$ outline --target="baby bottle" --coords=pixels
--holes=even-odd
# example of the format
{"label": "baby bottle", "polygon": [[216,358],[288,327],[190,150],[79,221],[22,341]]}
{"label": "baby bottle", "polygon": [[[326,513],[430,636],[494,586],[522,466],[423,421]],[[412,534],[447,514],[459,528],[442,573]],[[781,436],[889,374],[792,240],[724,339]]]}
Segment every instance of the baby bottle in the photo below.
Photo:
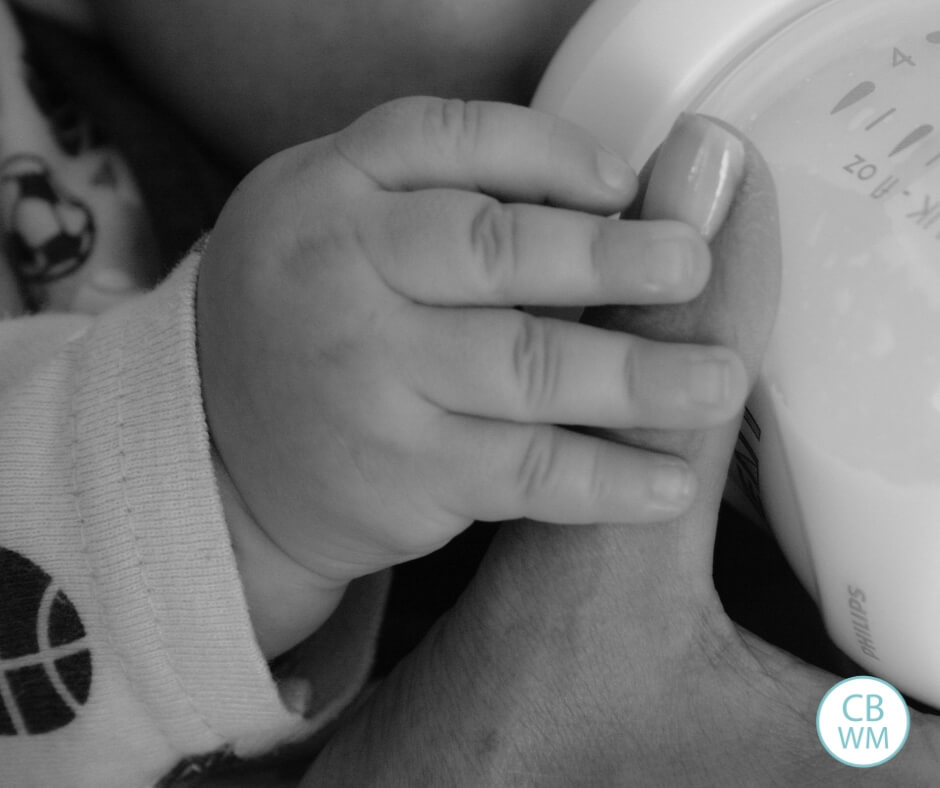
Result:
{"label": "baby bottle", "polygon": [[745,491],[768,520],[797,575],[818,603],[832,639],[855,662],[930,705],[940,702],[940,522],[940,7],[935,0],[598,0],[572,31],[545,75],[533,105],[578,122],[640,169],[684,110],[720,117],[748,134],[768,160],[778,192],[783,250],[782,289],[778,320],[742,432]]}

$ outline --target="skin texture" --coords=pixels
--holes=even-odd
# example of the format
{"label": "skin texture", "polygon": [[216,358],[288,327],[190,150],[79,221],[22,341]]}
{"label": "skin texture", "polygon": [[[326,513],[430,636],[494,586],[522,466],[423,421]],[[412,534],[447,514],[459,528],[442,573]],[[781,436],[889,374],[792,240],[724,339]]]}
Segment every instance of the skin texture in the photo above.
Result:
{"label": "skin texture", "polygon": [[[686,510],[697,484],[681,460],[558,428],[559,423],[607,428],[700,428],[728,422],[742,407],[748,385],[741,360],[724,348],[637,340],[622,333],[522,313],[514,304],[675,303],[696,297],[708,280],[712,254],[693,226],[698,213],[711,214],[716,190],[683,221],[610,221],[637,191],[636,175],[620,160],[613,186],[601,176],[613,161],[584,130],[548,115],[506,104],[413,98],[384,105],[335,135],[288,150],[264,163],[244,180],[225,208],[201,259],[197,309],[198,343],[202,388],[228,520],[255,624],[265,653],[271,656],[305,637],[331,613],[350,580],[436,550],[475,521],[526,517],[582,524],[621,515],[632,524],[660,522]],[[695,149],[708,123],[684,138]]]}
{"label": "skin texture", "polygon": [[[735,431],[731,428],[676,437],[653,434],[623,436],[684,454],[703,475],[696,507],[665,530],[591,527],[576,530],[521,524],[505,528],[465,597],[335,738],[306,778],[304,785],[498,785],[829,786],[937,784],[940,740],[935,719],[914,713],[909,743],[895,760],[872,771],[842,767],[822,752],[812,725],[817,702],[836,677],[813,669],[735,627],[722,611],[711,582],[711,560],[717,507]],[[174,0],[97,0],[99,16],[141,76],[212,145],[246,168],[280,147],[339,128],[365,109],[394,96],[419,93],[526,101],[548,56],[587,0],[454,0],[377,3],[364,0],[277,0],[253,6],[228,0]],[[716,278],[709,314],[697,306],[642,313],[622,309],[593,315],[594,322],[675,337],[723,337],[745,357],[752,375],[771,311],[775,254],[773,240],[760,232],[771,212],[759,169],[751,171],[755,199],[738,209],[715,247],[720,263],[757,274],[756,279]],[[757,283],[756,323],[736,313]]]}
{"label": "skin texture", "polygon": [[548,59],[590,0],[391,0],[379,3],[370,0],[210,0],[97,0],[94,7],[111,40],[146,83],[209,142],[214,150],[224,152],[240,165],[249,166],[283,148],[339,129],[370,108],[396,97],[425,94],[453,98],[500,100],[526,104]]}
{"label": "skin texture", "polygon": [[[712,585],[711,572],[718,506],[736,432],[733,427],[683,433],[621,433],[621,439],[683,454],[701,474],[700,494],[691,511],[661,529],[626,529],[605,525],[576,529],[550,529],[522,523],[504,527],[486,557],[480,572],[456,607],[394,673],[312,767],[302,785],[501,785],[784,786],[933,785],[936,779],[938,736],[936,720],[914,713],[909,744],[892,762],[873,770],[857,770],[839,764],[822,751],[815,734],[815,706],[837,678],[802,663],[735,626],[725,614]],[[739,352],[753,378],[773,318],[779,262],[773,195],[766,172],[752,151],[747,180],[730,219],[714,244],[715,272],[706,293],[690,305],[650,309],[606,308],[589,313],[590,322],[662,338],[724,342]]]}

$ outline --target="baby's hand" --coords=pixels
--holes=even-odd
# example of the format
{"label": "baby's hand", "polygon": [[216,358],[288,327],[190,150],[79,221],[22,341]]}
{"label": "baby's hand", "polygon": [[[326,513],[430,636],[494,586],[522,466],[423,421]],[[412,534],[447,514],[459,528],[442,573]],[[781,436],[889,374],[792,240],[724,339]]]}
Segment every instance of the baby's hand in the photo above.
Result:
{"label": "baby's hand", "polygon": [[[264,163],[245,180],[226,206],[203,256],[198,299],[198,342],[207,417],[219,457],[229,520],[250,600],[294,576],[319,591],[321,603],[306,600],[307,630],[328,616],[349,580],[438,549],[475,520],[527,518],[554,523],[653,522],[675,518],[694,498],[695,480],[684,461],[556,427],[697,429],[725,422],[738,412],[746,395],[747,379],[738,357],[726,349],[661,343],[524,313],[513,305],[661,304],[687,301],[702,291],[710,272],[710,251],[698,231],[677,222],[633,222],[605,219],[631,201],[638,185],[634,173],[573,125],[520,107],[419,98],[383,105],[338,134],[285,151]],[[252,581],[254,549],[265,550],[270,569]],[[256,626],[265,606],[284,606],[289,594],[279,594],[255,609]]]}

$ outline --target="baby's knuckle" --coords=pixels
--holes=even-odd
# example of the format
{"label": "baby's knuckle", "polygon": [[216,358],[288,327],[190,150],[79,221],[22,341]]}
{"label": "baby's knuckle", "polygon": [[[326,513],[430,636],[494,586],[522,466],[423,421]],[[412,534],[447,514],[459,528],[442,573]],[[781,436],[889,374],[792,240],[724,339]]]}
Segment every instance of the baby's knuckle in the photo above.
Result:
{"label": "baby's knuckle", "polygon": [[624,480],[611,476],[607,448],[602,440],[595,440],[588,450],[587,463],[589,470],[585,478],[582,500],[589,505],[602,505],[614,499],[621,491]]}
{"label": "baby's knuckle", "polygon": [[622,361],[622,372],[621,377],[622,381],[624,405],[626,406],[628,420],[634,420],[640,397],[641,384],[641,351],[638,342],[631,337],[627,336],[624,343]]}
{"label": "baby's knuckle", "polygon": [[481,102],[467,101],[456,99],[436,99],[426,102],[424,114],[424,139],[430,150],[436,150],[442,155],[460,160],[467,158],[477,149],[483,123],[483,108]]}
{"label": "baby's knuckle", "polygon": [[513,278],[518,257],[517,250],[518,231],[516,214],[513,210],[494,199],[487,198],[472,219],[470,227],[470,247],[476,271],[480,277],[480,284],[485,295],[494,295],[502,293]]}
{"label": "baby's knuckle", "polygon": [[526,445],[518,468],[516,485],[524,505],[532,505],[547,492],[556,489],[558,485],[560,468],[558,441],[554,429],[533,430]]}
{"label": "baby's knuckle", "polygon": [[544,321],[528,315],[522,315],[512,349],[512,374],[518,388],[523,409],[530,414],[539,414],[556,393],[561,363],[559,356],[559,350],[553,334],[546,326]]}
{"label": "baby's knuckle", "polygon": [[586,272],[592,288],[599,290],[606,288],[606,284],[608,269],[608,254],[606,250],[608,242],[608,226],[605,220],[597,221],[589,220],[587,243],[588,255]]}

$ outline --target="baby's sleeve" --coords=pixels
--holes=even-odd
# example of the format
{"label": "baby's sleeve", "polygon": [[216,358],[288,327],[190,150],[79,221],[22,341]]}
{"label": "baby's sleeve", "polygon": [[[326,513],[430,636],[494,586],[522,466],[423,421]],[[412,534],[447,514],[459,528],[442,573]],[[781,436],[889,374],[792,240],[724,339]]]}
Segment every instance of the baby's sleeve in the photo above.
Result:
{"label": "baby's sleeve", "polygon": [[74,316],[38,316],[0,322],[0,786],[145,787],[191,757],[221,750],[246,759],[315,732],[351,702],[368,676],[385,592],[384,577],[367,578],[352,585],[340,608],[315,637],[304,671],[308,678],[303,712],[287,708],[255,641],[215,483],[196,359],[194,297],[199,257],[193,253],[158,289],[93,319]]}

